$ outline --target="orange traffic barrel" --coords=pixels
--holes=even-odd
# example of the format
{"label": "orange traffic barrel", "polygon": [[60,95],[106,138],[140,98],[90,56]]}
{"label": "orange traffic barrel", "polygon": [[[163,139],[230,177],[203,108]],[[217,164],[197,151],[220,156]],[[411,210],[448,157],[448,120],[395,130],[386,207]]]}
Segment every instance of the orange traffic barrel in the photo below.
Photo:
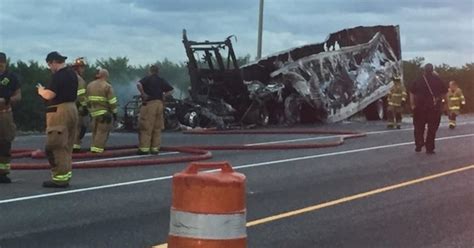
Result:
{"label": "orange traffic barrel", "polygon": [[[201,163],[192,163],[183,171],[173,176],[172,203],[170,214],[170,228],[168,240],[168,248],[247,248],[246,219],[245,176],[234,171],[228,162],[203,162]],[[203,169],[218,169],[205,173],[199,171]]]}

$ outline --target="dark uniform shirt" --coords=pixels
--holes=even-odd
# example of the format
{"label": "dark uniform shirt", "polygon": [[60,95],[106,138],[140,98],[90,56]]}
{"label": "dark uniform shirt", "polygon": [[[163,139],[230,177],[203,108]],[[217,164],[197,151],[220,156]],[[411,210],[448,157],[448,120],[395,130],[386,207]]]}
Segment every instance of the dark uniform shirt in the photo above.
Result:
{"label": "dark uniform shirt", "polygon": [[14,93],[14,92],[20,88],[20,84],[18,79],[16,75],[8,71],[5,71],[4,73],[0,75],[0,98],[10,98]]}
{"label": "dark uniform shirt", "polygon": [[149,96],[148,100],[163,100],[163,93],[173,90],[173,87],[164,79],[155,74],[153,74],[142,78],[139,82],[142,84],[144,92]]}
{"label": "dark uniform shirt", "polygon": [[77,97],[78,83],[78,79],[76,74],[70,67],[65,67],[53,74],[52,79],[50,83],[46,88],[56,93],[56,97],[51,100],[47,103],[48,106],[55,105],[67,102],[75,102]]}
{"label": "dark uniform shirt", "polygon": [[[410,85],[410,92],[415,95],[415,107],[423,109],[431,108],[435,106],[433,98],[434,97],[436,101],[436,104],[440,106],[441,104],[442,97],[446,94],[448,89],[446,84],[435,74],[431,74],[426,76],[427,83],[422,75]],[[431,93],[427,85],[428,82],[432,91],[433,95]]]}

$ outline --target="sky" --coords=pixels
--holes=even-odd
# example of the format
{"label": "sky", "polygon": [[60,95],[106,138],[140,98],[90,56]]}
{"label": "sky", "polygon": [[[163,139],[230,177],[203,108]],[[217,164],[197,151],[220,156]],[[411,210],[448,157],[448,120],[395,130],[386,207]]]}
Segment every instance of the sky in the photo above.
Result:
{"label": "sky", "polygon": [[[21,60],[25,62],[32,60],[43,63],[47,53],[56,50],[69,57],[68,61],[83,55],[91,63],[102,58],[128,57],[130,65],[145,65],[166,59],[178,63],[187,61],[182,41],[182,29],[186,29],[190,40],[201,41],[206,40],[217,41],[223,40],[230,35],[235,35],[238,39],[233,41],[236,54],[241,57],[248,55],[255,59],[257,51],[257,37],[259,0],[76,0],[72,1],[56,0],[0,0],[0,49],[13,61]],[[329,34],[347,28],[359,26],[388,25],[400,25],[403,60],[408,60],[417,57],[424,57],[426,61],[438,65],[444,63],[455,67],[474,62],[474,0],[264,0],[263,43],[262,55],[265,56],[300,45],[324,42]]]}

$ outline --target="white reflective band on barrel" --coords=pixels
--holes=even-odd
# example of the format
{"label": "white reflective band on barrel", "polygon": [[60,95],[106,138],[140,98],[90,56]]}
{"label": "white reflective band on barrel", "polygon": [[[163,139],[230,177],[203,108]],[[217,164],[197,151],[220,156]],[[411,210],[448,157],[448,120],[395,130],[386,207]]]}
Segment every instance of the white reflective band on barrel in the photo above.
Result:
{"label": "white reflective band on barrel", "polygon": [[242,238],[246,238],[246,216],[245,211],[237,214],[198,214],[179,211],[171,209],[170,214],[170,232],[169,234],[174,236],[201,239],[226,240]]}

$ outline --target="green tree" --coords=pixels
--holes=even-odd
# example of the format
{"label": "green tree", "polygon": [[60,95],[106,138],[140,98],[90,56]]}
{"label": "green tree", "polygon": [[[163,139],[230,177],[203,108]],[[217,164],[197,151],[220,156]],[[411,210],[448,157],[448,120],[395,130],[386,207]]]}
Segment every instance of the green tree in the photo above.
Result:
{"label": "green tree", "polygon": [[[45,66],[34,61],[25,62],[19,61],[15,63],[9,63],[9,69],[19,76],[22,87],[22,101],[14,107],[14,115],[17,125],[20,130],[36,130],[40,131],[44,130],[45,122],[45,105],[43,100],[38,95],[35,87],[38,82],[47,85],[51,78],[51,72]],[[107,69],[110,74],[109,80],[113,86],[119,101],[120,106],[124,106],[128,101],[132,100],[133,95],[137,95],[136,82],[141,78],[147,75],[147,72],[150,65],[143,65],[135,66],[129,65],[129,60],[125,57],[117,57],[115,58],[101,59],[93,63],[87,65],[84,77],[85,81],[90,83],[94,79],[97,67],[101,67]],[[463,112],[474,112],[474,62],[460,67],[454,67],[444,64],[440,65],[435,68],[445,82],[453,80],[457,81],[466,98],[467,105]],[[174,86],[175,90],[175,97],[181,98],[187,96],[187,90],[190,82],[186,63],[174,63],[167,59],[155,62],[160,68],[160,74]],[[404,82],[407,86],[420,75],[424,62],[424,58],[419,57],[407,61],[403,61]],[[239,66],[249,62],[251,56],[238,57]]]}
{"label": "green tree", "polygon": [[172,62],[165,58],[165,60],[161,62],[157,60],[156,64],[160,69],[160,75],[168,81],[175,89],[174,96],[177,98],[183,98],[187,97],[188,88],[190,85],[190,81],[186,65],[182,63],[176,64]]}
{"label": "green tree", "polygon": [[408,87],[410,83],[414,81],[419,76],[422,71],[422,65],[424,64],[424,60],[426,60],[422,57],[417,57],[415,58],[407,61],[403,61],[402,63],[403,69],[403,77],[405,86]]}
{"label": "green tree", "polygon": [[22,93],[22,101],[15,106],[14,107],[14,117],[20,130],[43,130],[45,126],[45,105],[43,100],[37,93],[36,83],[42,83],[44,86],[50,80],[51,72],[44,67],[39,65],[37,62],[31,61],[27,64],[23,62],[19,61],[15,64],[10,64],[10,70],[18,75],[20,80]]}

